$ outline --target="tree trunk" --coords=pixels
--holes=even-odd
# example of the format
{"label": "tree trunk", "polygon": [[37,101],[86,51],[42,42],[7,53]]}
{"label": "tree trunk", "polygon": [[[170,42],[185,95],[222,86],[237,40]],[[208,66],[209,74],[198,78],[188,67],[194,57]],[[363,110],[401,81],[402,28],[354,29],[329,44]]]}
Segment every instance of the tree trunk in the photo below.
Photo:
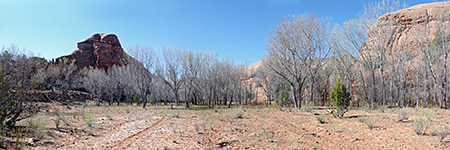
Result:
{"label": "tree trunk", "polygon": [[300,88],[295,88],[297,87],[292,86],[293,96],[294,106],[298,109],[302,108],[301,107],[301,92]]}
{"label": "tree trunk", "polygon": [[229,103],[228,108],[232,108],[231,107],[233,100],[233,93],[230,98],[230,102]]}
{"label": "tree trunk", "polygon": [[374,105],[373,103],[372,106],[373,104],[372,108],[376,108],[377,104],[378,104],[377,93],[376,81],[375,74],[375,70],[372,69],[371,71],[372,81],[372,86],[373,92],[372,97]]}
{"label": "tree trunk", "polygon": [[299,109],[298,106],[297,101],[298,95],[297,97],[298,92],[297,94],[297,89],[293,86],[291,84],[291,90],[294,106],[294,107]]}
{"label": "tree trunk", "polygon": [[371,104],[369,102],[368,96],[368,92],[366,83],[362,69],[361,68],[360,73],[362,81],[362,83],[364,94],[364,98],[366,102],[367,105]]}
{"label": "tree trunk", "polygon": [[442,92],[442,97],[441,108],[445,108],[446,107],[447,95],[446,85],[447,81],[447,63],[448,53],[446,50],[444,53],[443,75],[442,88],[441,94]]}
{"label": "tree trunk", "polygon": [[177,91],[178,90],[174,90],[175,97],[176,101],[176,106],[180,106],[179,99],[179,95]]}
{"label": "tree trunk", "polygon": [[315,82],[313,81],[315,80],[314,77],[312,77],[312,81],[310,91],[311,92],[310,95],[310,102],[314,102],[314,90],[315,92],[314,85]]}

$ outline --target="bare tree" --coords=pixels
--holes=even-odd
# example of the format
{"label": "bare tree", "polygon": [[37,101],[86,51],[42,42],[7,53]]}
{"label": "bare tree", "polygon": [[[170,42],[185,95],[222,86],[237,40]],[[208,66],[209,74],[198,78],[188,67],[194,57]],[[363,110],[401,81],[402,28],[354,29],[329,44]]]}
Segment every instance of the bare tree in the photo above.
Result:
{"label": "bare tree", "polygon": [[[447,65],[449,57],[450,49],[450,28],[448,24],[446,23],[442,23],[438,25],[438,29],[437,30],[434,34],[434,39],[433,39],[430,52],[440,52],[442,58],[440,58],[440,64],[442,64],[441,77],[441,84],[440,82],[441,97],[439,103],[440,108],[445,108],[448,104],[448,67]],[[441,16],[444,17],[446,16]]]}
{"label": "bare tree", "polygon": [[[386,13],[400,9],[402,7],[398,1],[383,1],[375,3],[369,3],[362,14],[356,19],[344,22],[343,26],[338,28],[336,32],[343,34],[337,38],[339,44],[335,44],[339,53],[343,54],[347,57],[351,57],[353,59],[346,59],[350,61],[356,60],[359,63],[355,67],[361,66],[360,71],[360,82],[364,88],[365,98],[369,104],[367,89],[372,88],[371,96],[373,107],[380,102],[377,89],[381,89],[381,103],[386,104],[386,97],[385,69],[388,62],[386,58],[386,53],[392,49],[392,36],[396,29],[391,27],[394,25],[392,21],[383,20],[385,24],[378,26],[373,26],[376,24],[378,17]],[[378,79],[376,71],[380,70],[380,76]],[[378,80],[380,78],[381,88],[378,87]],[[367,83],[370,80],[371,86],[369,87]],[[367,76],[370,78],[365,79]]]}
{"label": "bare tree", "polygon": [[165,83],[171,89],[172,93],[174,96],[176,101],[176,105],[179,106],[180,97],[179,96],[179,91],[183,81],[182,79],[183,77],[182,66],[181,55],[181,51],[177,48],[168,48],[164,47],[163,50],[162,55],[162,59],[158,64],[156,72],[157,77]]}
{"label": "bare tree", "polygon": [[129,65],[131,65],[132,69],[135,74],[134,75],[136,83],[137,91],[139,91],[140,95],[141,95],[141,99],[143,99],[143,106],[145,109],[147,102],[147,94],[151,95],[151,91],[150,91],[152,84],[151,85],[152,79],[152,74],[154,74],[156,70],[155,59],[156,61],[156,56],[154,52],[152,47],[149,45],[140,46],[142,45],[136,45],[136,46],[128,48],[128,52],[139,62],[143,64],[143,69],[140,64],[136,62],[131,58],[129,58]]}
{"label": "bare tree", "polygon": [[83,80],[82,78],[84,87],[88,90],[94,95],[93,99],[96,100],[98,106],[99,104],[103,102],[103,99],[106,98],[106,94],[108,94],[107,88],[108,89],[110,88],[108,84],[109,83],[110,83],[111,78],[107,75],[105,71],[101,69],[97,69],[92,67],[87,68],[83,69],[83,76],[84,74]]}
{"label": "bare tree", "polygon": [[184,81],[185,101],[186,108],[189,108],[189,105],[191,101],[195,96],[196,91],[198,91],[197,87],[199,79],[200,71],[202,66],[203,56],[205,56],[201,53],[196,53],[192,51],[187,51],[183,53],[182,54],[182,68],[184,77]]}
{"label": "bare tree", "polygon": [[[66,58],[63,58],[56,60],[56,62],[51,62],[49,66],[45,69],[44,76],[44,80],[47,87],[51,88],[51,89],[55,96],[56,96],[56,91],[61,91],[62,93],[60,96],[61,102],[65,103],[66,98],[68,98],[67,94],[69,90],[75,88],[78,81],[77,79],[78,77],[77,67],[75,64],[75,60],[70,60]],[[55,98],[57,101],[56,97]]]}
{"label": "bare tree", "polygon": [[281,87],[282,83],[283,83],[281,78],[275,74],[268,68],[264,64],[258,70],[256,74],[256,78],[259,79],[258,83],[262,84],[262,87],[264,91],[266,99],[266,107],[275,99],[277,91]]}
{"label": "bare tree", "polygon": [[327,56],[328,50],[328,30],[327,23],[313,15],[303,15],[301,16],[295,16],[283,19],[278,27],[270,34],[267,45],[269,55],[267,58],[267,67],[271,69],[275,73],[286,80],[290,85],[293,93],[293,101],[296,108],[300,108],[303,97],[302,91],[305,86],[307,78],[315,70],[311,68],[318,68],[321,66],[314,63],[320,63]]}

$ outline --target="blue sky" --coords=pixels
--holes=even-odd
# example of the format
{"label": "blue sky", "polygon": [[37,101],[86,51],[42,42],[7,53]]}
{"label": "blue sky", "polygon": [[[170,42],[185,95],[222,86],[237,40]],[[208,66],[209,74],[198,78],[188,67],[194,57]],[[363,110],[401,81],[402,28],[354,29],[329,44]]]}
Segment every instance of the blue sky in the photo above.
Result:
{"label": "blue sky", "polygon": [[[321,17],[327,17],[337,24],[349,19],[355,18],[356,14],[364,9],[364,4],[374,0],[148,0],[144,1],[132,0],[125,1],[111,0],[27,0],[1,0],[0,5],[0,46],[7,46],[13,43],[32,52],[48,59],[70,54],[76,47],[76,43],[81,41],[95,33],[113,33],[117,35],[124,49],[136,44],[147,44],[152,45],[155,51],[160,51],[163,46],[180,48],[185,50],[202,51],[216,51],[221,58],[229,57],[239,63],[252,64],[260,60],[266,53],[265,43],[269,32],[273,30],[284,16],[308,13],[312,12]],[[411,0],[406,2],[410,6],[422,3],[433,2],[429,0]]]}

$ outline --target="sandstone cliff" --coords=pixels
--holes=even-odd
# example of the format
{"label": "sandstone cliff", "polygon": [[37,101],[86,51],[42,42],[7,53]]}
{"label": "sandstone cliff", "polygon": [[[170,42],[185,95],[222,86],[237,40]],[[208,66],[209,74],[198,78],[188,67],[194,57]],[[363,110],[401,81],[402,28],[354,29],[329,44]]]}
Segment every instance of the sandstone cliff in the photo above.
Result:
{"label": "sandstone cliff", "polygon": [[[420,52],[420,48],[423,48],[426,44],[430,44],[434,37],[434,33],[440,28],[445,28],[449,27],[450,21],[450,2],[437,2],[435,3],[421,4],[394,12],[386,14],[378,18],[376,24],[368,31],[369,41],[378,40],[378,41],[387,40],[387,48],[386,52],[389,56],[390,52],[395,52],[401,50],[407,50],[416,53]],[[391,35],[384,36],[380,36],[380,34],[369,34],[374,31],[381,31]]]}
{"label": "sandstone cliff", "polygon": [[82,68],[91,66],[95,68],[107,69],[113,66],[113,65],[117,65],[121,66],[126,64],[128,60],[129,56],[124,52],[118,39],[116,35],[112,34],[102,33],[98,33],[91,36],[85,40],[81,42],[77,43],[78,47],[72,54],[58,58],[57,59],[63,58],[74,59],[76,64],[80,69]]}

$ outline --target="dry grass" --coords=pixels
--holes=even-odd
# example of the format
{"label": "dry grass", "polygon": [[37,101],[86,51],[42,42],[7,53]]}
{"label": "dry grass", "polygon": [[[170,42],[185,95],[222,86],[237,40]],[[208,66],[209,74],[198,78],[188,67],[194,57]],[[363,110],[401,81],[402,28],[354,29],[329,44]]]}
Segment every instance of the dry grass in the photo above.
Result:
{"label": "dry grass", "polygon": [[[63,106],[51,106],[50,112],[44,111],[39,114],[48,127],[55,127],[53,119],[58,117],[54,112],[55,108],[59,108],[63,112],[70,126],[64,126],[59,129],[49,128],[48,132],[58,136],[54,138],[47,136],[39,141],[24,142],[25,149],[114,149],[117,143],[131,137],[132,141],[127,141],[127,149],[164,149],[214,149],[218,148],[237,149],[360,149],[383,149],[387,147],[402,149],[439,149],[446,148],[445,143],[449,141],[445,127],[449,127],[445,119],[450,119],[450,110],[441,110],[433,117],[428,110],[422,109],[411,115],[414,121],[419,116],[441,122],[441,126],[433,126],[424,132],[436,136],[423,136],[411,137],[415,132],[410,123],[398,123],[399,112],[387,108],[384,113],[380,111],[350,110],[343,119],[339,119],[322,115],[313,115],[312,113],[290,108],[268,107],[253,107],[237,106],[230,109],[220,106],[209,109],[202,107],[193,107],[190,111],[178,106],[171,110],[169,106],[151,106],[145,109],[137,106],[103,106],[99,107],[93,106],[74,106],[70,109]],[[160,120],[164,116],[168,117],[165,121],[147,131],[146,129]],[[325,109],[312,109],[313,114],[327,114]],[[96,126],[95,135],[90,134],[90,126]],[[145,130],[145,134],[141,132]]]}
{"label": "dry grass", "polygon": [[44,120],[43,116],[38,116],[31,118],[28,120],[27,121],[27,130],[29,131],[30,135],[33,139],[34,140],[38,141],[44,139],[47,133],[47,129],[45,120]]}
{"label": "dry grass", "polygon": [[367,127],[371,130],[376,127],[375,124],[376,122],[377,124],[378,119],[370,116],[363,116],[359,118],[359,121],[362,122],[367,125]]}
{"label": "dry grass", "polygon": [[402,122],[408,119],[409,117],[409,113],[408,109],[400,109],[398,112],[397,122]]}
{"label": "dry grass", "polygon": [[429,109],[422,109],[415,117],[414,121],[412,122],[412,126],[414,130],[417,135],[423,135],[427,134],[428,129],[432,127],[433,124],[436,117],[436,115],[434,111]]}
{"label": "dry grass", "polygon": [[318,114],[320,115],[316,116],[316,118],[319,122],[321,124],[325,124],[326,122],[326,115],[322,114]]}

